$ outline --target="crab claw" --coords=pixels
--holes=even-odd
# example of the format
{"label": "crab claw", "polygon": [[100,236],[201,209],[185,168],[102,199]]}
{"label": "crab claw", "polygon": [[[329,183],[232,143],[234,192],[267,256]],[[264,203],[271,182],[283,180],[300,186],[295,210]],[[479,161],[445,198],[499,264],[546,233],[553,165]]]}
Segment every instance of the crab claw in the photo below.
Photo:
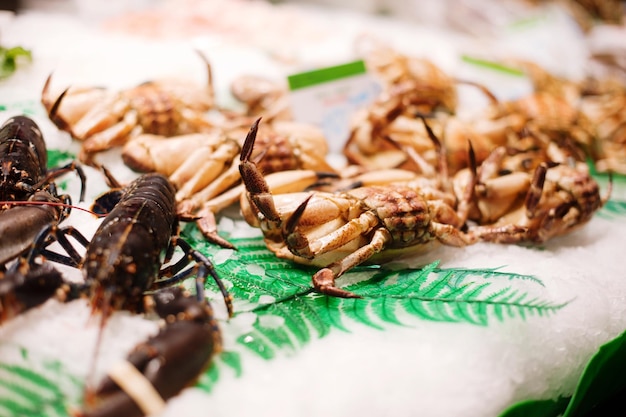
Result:
{"label": "crab claw", "polygon": [[258,118],[253,124],[248,133],[243,144],[241,152],[239,169],[242,179],[246,185],[250,199],[262,214],[271,221],[280,222],[280,216],[275,207],[273,199],[268,185],[262,175],[258,170],[254,162],[250,161],[250,157],[252,153],[258,130],[258,126],[262,118]]}
{"label": "crab claw", "polygon": [[[308,259],[313,259],[315,255],[311,250],[310,244],[306,235],[298,232],[297,225],[313,195],[312,193],[301,203],[286,222],[283,231],[284,238],[293,253]],[[312,278],[312,282],[316,291],[323,294],[336,297],[347,298],[360,298],[357,294],[335,287],[335,279],[343,270],[340,261],[330,265],[326,268],[320,269]],[[335,264],[338,268],[334,268]]]}
{"label": "crab claw", "polygon": [[297,226],[310,200],[314,196],[311,194],[299,205],[289,218],[285,221],[282,232],[284,240],[286,241],[291,252],[307,259],[313,259],[314,255],[311,251],[308,238],[303,234],[298,231]]}
{"label": "crab claw", "polygon": [[335,273],[329,268],[323,268],[316,273],[312,278],[315,290],[323,294],[335,297],[346,298],[362,298],[358,295],[353,293],[336,287],[335,284]]}
{"label": "crab claw", "polygon": [[96,87],[91,88],[73,87],[66,88],[58,97],[51,97],[50,87],[52,83],[52,74],[49,74],[42,89],[41,98],[41,102],[45,109],[51,121],[60,129],[72,133],[72,128],[79,120],[83,118],[89,109],[106,99],[109,93],[104,88]]}
{"label": "crab claw", "polygon": [[542,195],[547,172],[547,168],[546,164],[540,164],[535,171],[532,181],[531,186],[526,196],[525,202],[525,206],[527,211],[527,217],[531,218],[535,217],[537,208]]}
{"label": "crab claw", "polygon": [[207,208],[202,208],[197,214],[198,218],[196,221],[197,226],[202,233],[204,237],[212,243],[228,249],[237,249],[233,244],[222,237],[218,234],[216,217],[214,212]]}

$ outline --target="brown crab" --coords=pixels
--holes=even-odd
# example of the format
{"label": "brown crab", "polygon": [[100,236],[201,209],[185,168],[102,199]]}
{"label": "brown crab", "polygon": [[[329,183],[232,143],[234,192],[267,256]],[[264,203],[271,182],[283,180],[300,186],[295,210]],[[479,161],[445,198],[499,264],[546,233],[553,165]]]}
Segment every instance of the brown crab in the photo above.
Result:
{"label": "brown crab", "polygon": [[242,198],[242,212],[247,222],[261,229],[268,248],[279,257],[291,260],[298,263],[317,266],[321,268],[312,278],[314,288],[324,294],[342,297],[355,297],[354,293],[335,287],[335,280],[347,271],[363,262],[383,262],[403,255],[424,253],[438,243],[455,246],[464,246],[476,242],[475,235],[461,231],[465,223],[465,213],[456,210],[456,199],[453,194],[443,191],[436,181],[421,177],[413,181],[374,186],[363,186],[335,192],[294,192],[275,195],[254,162],[250,160],[258,127],[258,121],[251,128],[242,148],[240,170],[246,189],[245,198]]}
{"label": "brown crab", "polygon": [[432,128],[445,146],[448,169],[453,173],[467,166],[468,141],[472,141],[477,160],[482,161],[494,147],[504,143],[508,121],[495,120],[477,124],[474,120],[466,120],[456,116],[458,98],[457,85],[468,85],[480,90],[492,105],[498,103],[497,97],[484,86],[470,80],[459,79],[447,73],[432,62],[422,58],[402,54],[379,41],[365,37],[360,45],[369,69],[382,80],[383,89],[374,102],[358,111],[351,119],[350,134],[343,151],[349,163],[361,165],[373,169],[399,168],[412,170],[425,175],[431,175],[438,165],[438,153],[417,115],[428,115]]}
{"label": "brown crab", "polygon": [[149,81],[129,89],[118,91],[93,87],[70,87],[57,97],[52,97],[50,92],[51,76],[47,78],[42,91],[41,101],[51,119],[57,127],[70,133],[73,138],[83,142],[79,156],[80,160],[87,164],[97,166],[93,158],[94,154],[125,143],[131,138],[141,133],[148,133],[169,136],[202,131],[212,127],[204,114],[214,106],[214,95],[210,65],[204,56],[200,54],[206,65],[208,74],[208,82],[206,86],[200,86],[188,80],[173,79]]}
{"label": "brown crab", "polygon": [[[245,131],[233,125],[227,129],[222,127],[209,132],[169,137],[143,134],[125,144],[122,151],[122,157],[126,165],[137,172],[158,172],[167,176],[177,188],[178,213],[187,217],[195,217],[200,218],[197,223],[204,236],[211,241],[227,247],[232,245],[220,238],[216,231],[215,216],[222,209],[238,201],[243,189],[236,161],[241,151],[241,144],[239,139],[245,137]],[[299,169],[332,173],[335,169],[324,160],[329,149],[326,140],[320,129],[311,125],[287,121],[274,121],[265,125],[259,135],[260,150],[252,156],[263,172],[268,173]]]}
{"label": "brown crab", "polygon": [[[501,240],[520,240],[539,241],[566,232],[565,228],[546,223],[539,227],[537,221],[530,222],[529,219],[546,216],[541,210],[557,210],[549,216],[559,216],[568,205],[581,207],[581,213],[569,227],[573,227],[575,223],[585,223],[593,212],[604,204],[599,196],[598,186],[589,173],[586,163],[579,160],[579,149],[569,146],[567,141],[558,142],[528,127],[519,133],[509,135],[507,146],[497,147],[479,166],[470,153],[470,167],[459,172],[452,178],[457,196],[464,195],[468,187],[474,189],[467,215],[469,219],[481,225],[515,224],[526,229],[523,234],[509,235],[492,239]],[[553,194],[558,197],[543,197],[542,204],[538,206],[542,193],[546,195]],[[526,207],[525,219],[518,216],[523,212],[522,207]],[[551,228],[550,232],[538,229]]]}
{"label": "brown crab", "polygon": [[[575,82],[552,74],[536,64],[524,61],[515,61],[522,66],[533,82],[535,91],[539,94],[521,103],[521,108],[531,109],[535,107],[534,116],[542,115],[543,126],[549,131],[571,132],[573,139],[572,143],[583,151],[586,157],[590,157],[595,161],[597,171],[608,172],[626,173],[626,87],[623,81],[615,76],[600,78],[589,77],[582,81]],[[530,116],[534,115],[529,111],[525,111]]]}
{"label": "brown crab", "polygon": [[534,173],[540,164],[551,166],[562,164],[575,164],[581,167],[585,165],[576,161],[576,151],[559,146],[554,142],[541,136],[534,135],[532,131],[525,130],[525,135],[511,135],[508,141],[510,145],[496,147],[482,163],[477,164],[474,154],[470,152],[469,167],[457,172],[453,177],[453,181],[455,192],[458,196],[464,195],[468,187],[473,187],[473,194],[468,212],[468,219],[481,224],[489,224],[495,222],[523,201],[531,186]]}
{"label": "brown crab", "polygon": [[357,52],[365,56],[365,62],[367,66],[382,82],[384,92],[404,91],[405,96],[419,111],[426,113],[436,110],[442,110],[449,113],[455,113],[458,99],[454,79],[436,64],[428,59],[404,54],[396,50],[392,47],[379,40],[370,38],[366,36],[357,40]]}
{"label": "brown crab", "polygon": [[[579,228],[591,220],[593,214],[607,202],[611,192],[610,187],[606,196],[602,197],[598,183],[589,175],[586,165],[579,163],[550,165],[542,162],[534,171],[528,190],[523,199],[518,201],[493,223],[471,228],[472,233],[481,240],[502,243],[542,243],[556,236],[567,234]],[[519,231],[510,233],[513,226],[519,227]],[[503,229],[508,229],[509,233],[502,233]]]}
{"label": "brown crab", "polygon": [[[475,114],[471,118],[458,116],[451,111],[437,111],[436,107],[429,108],[413,100],[414,92],[411,88],[401,88],[401,84],[394,85],[383,92],[377,100],[354,116],[350,136],[343,151],[350,163],[374,167],[380,169],[393,167],[413,170],[426,174],[436,166],[436,152],[417,116],[426,108],[434,130],[446,148],[449,169],[452,174],[467,167],[468,142],[472,143],[477,161],[480,165],[494,148],[501,146],[518,147],[519,136],[527,136],[529,132],[542,139],[544,146],[551,142],[562,148],[569,148],[577,160],[583,161],[587,155],[592,154],[596,136],[596,127],[587,115],[578,108],[582,85],[557,77],[535,64],[519,60],[514,64],[524,68],[532,79],[536,92],[512,100],[501,101],[485,87],[471,81],[450,79],[452,83],[470,84],[484,93],[489,103],[485,109]],[[619,107],[619,101],[615,100],[611,103],[615,107]]]}
{"label": "brown crab", "polygon": [[[398,98],[381,97],[369,107],[358,111],[352,119],[352,129],[343,151],[349,163],[376,169],[398,168],[411,170],[424,175],[434,175],[438,165],[438,152],[420,118]],[[448,169],[452,174],[467,166],[468,141],[472,143],[478,161],[483,161],[494,147],[504,144],[506,137],[502,132],[508,127],[500,122],[478,125],[445,113],[438,113],[429,118],[429,124],[445,147]]]}
{"label": "brown crab", "polygon": [[230,85],[230,91],[234,98],[244,105],[246,115],[254,117],[263,116],[265,120],[293,120],[289,104],[288,89],[287,85],[265,77],[254,75],[241,75],[234,79]]}
{"label": "brown crab", "polygon": [[596,140],[591,152],[596,164],[596,169],[601,172],[613,172],[626,175],[626,85],[614,79],[607,79],[594,83],[595,85],[588,84],[588,89],[582,98],[580,106],[581,110],[596,128]]}

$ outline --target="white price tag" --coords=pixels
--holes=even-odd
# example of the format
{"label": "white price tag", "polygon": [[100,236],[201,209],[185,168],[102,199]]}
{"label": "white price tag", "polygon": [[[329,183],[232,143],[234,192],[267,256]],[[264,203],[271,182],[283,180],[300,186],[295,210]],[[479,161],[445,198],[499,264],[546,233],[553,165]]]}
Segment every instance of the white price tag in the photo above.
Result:
{"label": "white price tag", "polygon": [[381,91],[381,87],[372,75],[367,73],[364,62],[360,60],[341,65],[295,74],[288,77],[291,107],[295,120],[316,125],[322,129],[327,138],[331,153],[341,153],[350,133],[350,119],[356,110],[372,102]]}

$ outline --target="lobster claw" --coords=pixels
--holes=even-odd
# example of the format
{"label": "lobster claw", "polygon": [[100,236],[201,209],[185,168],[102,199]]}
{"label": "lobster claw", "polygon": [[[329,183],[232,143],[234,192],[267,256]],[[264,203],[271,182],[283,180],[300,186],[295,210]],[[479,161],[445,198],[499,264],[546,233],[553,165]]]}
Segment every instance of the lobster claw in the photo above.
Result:
{"label": "lobster claw", "polygon": [[210,306],[206,300],[199,300],[195,297],[184,292],[180,287],[163,289],[153,295],[156,313],[165,320],[165,324],[157,335],[136,346],[126,359],[112,368],[99,387],[87,397],[87,409],[82,413],[78,413],[79,417],[140,416],[158,413],[165,405],[165,401],[174,396],[191,383],[209,366],[212,356],[221,349],[221,340],[219,331]]}
{"label": "lobster claw", "polygon": [[49,299],[55,296],[57,292],[62,286],[64,282],[60,272],[48,263],[44,263],[40,265],[34,264],[30,265],[21,258],[13,267],[4,273],[0,271],[0,323],[7,321],[24,312],[32,308],[39,306]]}

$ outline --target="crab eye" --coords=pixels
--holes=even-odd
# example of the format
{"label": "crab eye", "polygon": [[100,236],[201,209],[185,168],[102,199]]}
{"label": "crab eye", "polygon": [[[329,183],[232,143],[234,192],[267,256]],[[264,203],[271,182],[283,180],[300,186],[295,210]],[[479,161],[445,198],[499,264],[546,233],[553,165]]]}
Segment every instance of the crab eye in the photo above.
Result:
{"label": "crab eye", "polygon": [[531,158],[527,158],[523,160],[522,159],[521,166],[522,168],[528,170],[532,168],[534,163],[533,164],[533,160]]}

